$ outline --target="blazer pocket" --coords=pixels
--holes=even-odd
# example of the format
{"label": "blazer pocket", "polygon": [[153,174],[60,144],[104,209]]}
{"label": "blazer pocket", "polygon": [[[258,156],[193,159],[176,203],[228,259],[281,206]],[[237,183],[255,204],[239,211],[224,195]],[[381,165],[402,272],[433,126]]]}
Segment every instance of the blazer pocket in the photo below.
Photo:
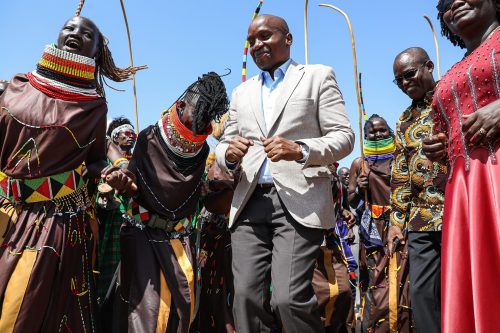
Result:
{"label": "blazer pocket", "polygon": [[288,104],[291,105],[298,106],[302,106],[302,105],[306,106],[310,106],[314,105],[314,99],[306,98],[304,99],[293,99],[289,100]]}
{"label": "blazer pocket", "polygon": [[315,167],[309,167],[302,170],[303,173],[306,178],[326,177],[330,178],[332,175],[331,171],[325,166],[319,166]]}

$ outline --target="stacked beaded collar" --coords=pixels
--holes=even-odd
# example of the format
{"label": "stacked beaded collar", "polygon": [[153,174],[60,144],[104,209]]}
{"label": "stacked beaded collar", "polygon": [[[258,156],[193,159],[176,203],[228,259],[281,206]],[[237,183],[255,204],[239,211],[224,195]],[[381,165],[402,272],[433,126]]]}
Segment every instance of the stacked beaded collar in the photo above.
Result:
{"label": "stacked beaded collar", "polygon": [[365,140],[363,148],[364,150],[365,160],[382,160],[392,158],[395,156],[393,155],[395,148],[394,139],[390,136],[389,138],[381,140],[374,141],[370,140]]}
{"label": "stacked beaded collar", "polygon": [[40,91],[53,98],[71,101],[80,100],[94,100],[99,98],[96,89],[96,84],[95,75],[96,65],[94,59],[61,50],[53,44],[47,46],[40,60],[37,65],[37,69],[27,75],[31,85]]}
{"label": "stacked beaded collar", "polygon": [[190,158],[196,156],[201,151],[208,136],[212,131],[212,127],[210,126],[206,134],[200,135],[194,135],[191,130],[182,123],[179,117],[176,104],[175,104],[166,112],[165,112],[158,122],[158,125],[162,139],[171,151],[178,156],[184,158]]}

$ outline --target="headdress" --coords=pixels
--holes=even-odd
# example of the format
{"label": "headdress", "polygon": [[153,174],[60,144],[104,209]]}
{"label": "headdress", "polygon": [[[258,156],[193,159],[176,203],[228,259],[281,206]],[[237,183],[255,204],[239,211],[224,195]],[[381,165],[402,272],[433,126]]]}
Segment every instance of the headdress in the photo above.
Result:
{"label": "headdress", "polygon": [[134,129],[132,125],[128,124],[124,124],[117,127],[111,132],[111,136],[110,136],[114,143],[116,140],[117,139],[120,132],[125,131],[129,131],[134,132]]}
{"label": "headdress", "polygon": [[194,107],[193,120],[191,131],[196,135],[205,129],[211,127],[211,121],[217,121],[227,112],[229,105],[229,101],[224,83],[221,77],[231,74],[231,70],[228,69],[228,73],[221,76],[214,72],[210,72],[201,76],[185,90],[175,103],[177,111],[181,117],[184,107],[187,105]]}

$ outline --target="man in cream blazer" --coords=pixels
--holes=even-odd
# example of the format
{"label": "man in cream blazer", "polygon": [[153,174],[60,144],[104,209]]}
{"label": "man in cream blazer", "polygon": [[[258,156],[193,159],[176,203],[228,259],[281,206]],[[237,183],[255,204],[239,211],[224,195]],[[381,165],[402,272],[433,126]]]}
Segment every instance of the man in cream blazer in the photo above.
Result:
{"label": "man in cream blazer", "polygon": [[327,166],[347,156],[353,150],[354,136],[345,109],[344,102],[332,69],[321,65],[299,65],[290,59],[291,35],[286,22],[282,18],[270,15],[261,15],[253,21],[248,30],[251,56],[263,72],[242,84],[234,90],[224,135],[216,150],[217,161],[221,168],[229,171],[241,168],[240,178],[234,194],[230,215],[230,226],[232,234],[233,265],[235,296],[233,309],[237,333],[271,332],[274,318],[269,306],[269,290],[272,283],[271,306],[287,332],[319,332],[323,331],[311,282],[315,263],[326,229],[334,226],[334,210],[331,187],[331,174]]}

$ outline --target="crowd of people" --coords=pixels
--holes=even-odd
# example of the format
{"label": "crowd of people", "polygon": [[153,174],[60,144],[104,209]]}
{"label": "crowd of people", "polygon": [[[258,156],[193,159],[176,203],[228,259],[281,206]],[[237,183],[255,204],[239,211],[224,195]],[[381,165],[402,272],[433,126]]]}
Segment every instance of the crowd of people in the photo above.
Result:
{"label": "crowd of people", "polygon": [[[121,82],[143,67],[117,68],[104,36],[90,19],[75,15],[63,25],[56,43],[46,47],[34,70],[0,83],[0,332],[137,332],[192,333],[323,332],[327,333],[444,332],[495,332],[500,326],[497,303],[500,253],[500,170],[498,165],[500,140],[500,1],[496,0],[439,0],[437,6],[442,32],[452,44],[467,50],[464,57],[437,82],[433,75],[434,65],[425,50],[413,45],[394,56],[394,83],[410,100],[394,127],[377,113],[364,122],[362,156],[354,159],[350,168],[339,168],[339,161],[352,153],[355,137],[333,69],[323,65],[300,65],[290,57],[294,38],[284,18],[268,14],[257,16],[248,27],[249,52],[261,73],[240,84],[229,98],[221,75],[212,71],[202,75],[160,114],[159,120],[137,134],[130,120],[121,116],[108,123],[104,78]],[[210,135],[219,142],[213,152],[206,141]]]}

